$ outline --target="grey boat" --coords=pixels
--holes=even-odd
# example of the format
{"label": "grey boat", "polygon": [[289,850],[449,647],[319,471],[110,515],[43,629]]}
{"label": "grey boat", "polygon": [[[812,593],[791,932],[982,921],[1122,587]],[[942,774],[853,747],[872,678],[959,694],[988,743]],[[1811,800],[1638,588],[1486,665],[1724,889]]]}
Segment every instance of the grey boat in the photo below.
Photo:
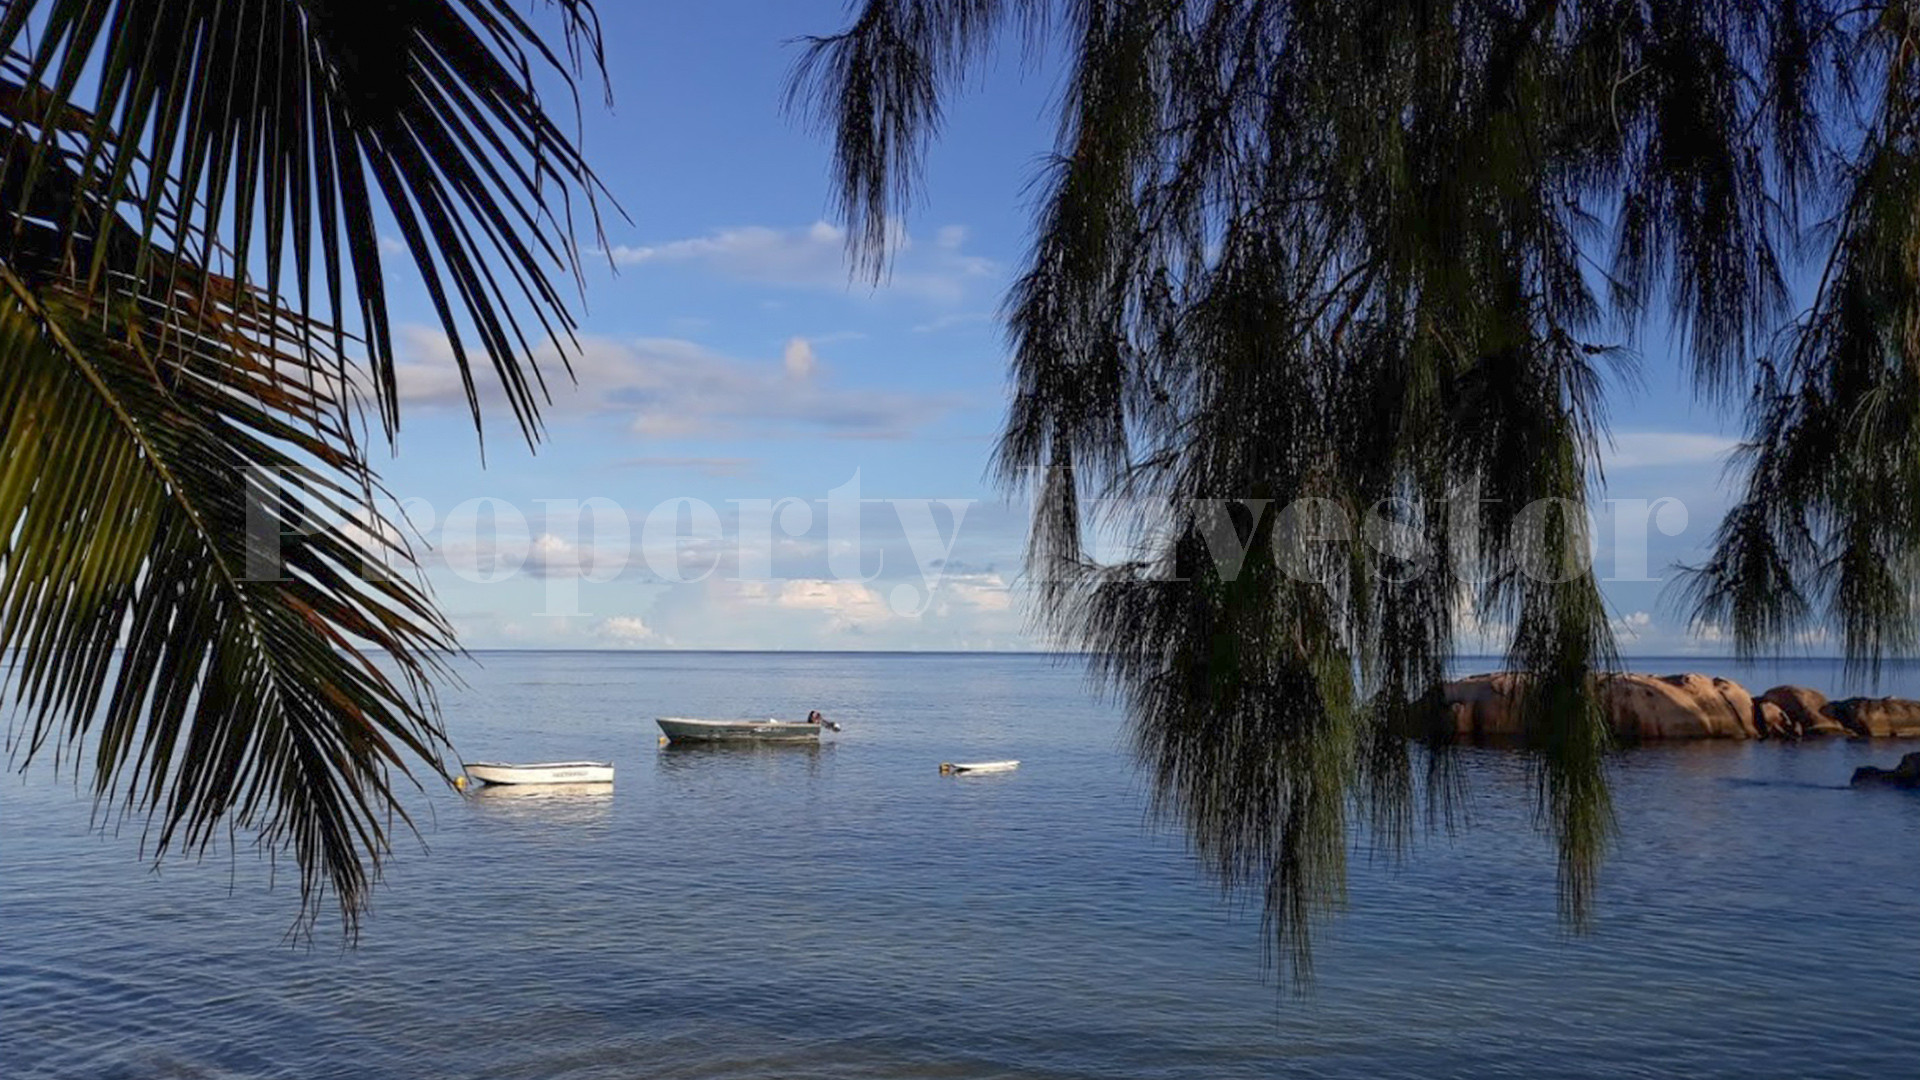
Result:
{"label": "grey boat", "polygon": [[668,717],[659,717],[655,721],[669,741],[676,742],[779,742],[784,743],[817,742],[825,723],[791,722],[772,720],[722,720]]}

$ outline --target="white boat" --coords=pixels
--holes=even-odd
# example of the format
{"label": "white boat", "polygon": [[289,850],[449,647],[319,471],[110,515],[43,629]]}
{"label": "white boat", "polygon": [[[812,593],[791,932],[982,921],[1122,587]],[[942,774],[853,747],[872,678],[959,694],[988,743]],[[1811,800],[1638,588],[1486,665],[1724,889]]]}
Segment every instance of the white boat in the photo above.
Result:
{"label": "white boat", "polygon": [[520,764],[489,762],[464,763],[463,768],[468,776],[485,784],[502,785],[607,784],[613,781],[614,767],[611,762],[568,761]]}
{"label": "white boat", "polygon": [[675,742],[732,742],[736,741],[777,742],[817,741],[825,723],[795,722],[772,720],[723,720],[669,717],[658,717],[655,721],[668,740]]}
{"label": "white boat", "polygon": [[941,763],[939,771],[943,774],[965,774],[994,773],[1012,771],[1019,766],[1020,760],[1010,760],[964,763]]}

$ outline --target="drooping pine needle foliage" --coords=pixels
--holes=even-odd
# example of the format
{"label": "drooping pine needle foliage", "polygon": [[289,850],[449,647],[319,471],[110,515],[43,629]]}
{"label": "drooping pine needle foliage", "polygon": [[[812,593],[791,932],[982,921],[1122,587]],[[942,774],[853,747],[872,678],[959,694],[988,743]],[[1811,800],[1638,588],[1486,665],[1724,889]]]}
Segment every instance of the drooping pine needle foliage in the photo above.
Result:
{"label": "drooping pine needle foliage", "polygon": [[372,506],[378,483],[360,440],[367,383],[391,436],[398,404],[378,212],[388,215],[448,332],[478,420],[475,362],[484,355],[531,439],[542,394],[522,324],[564,340],[573,320],[552,279],[576,266],[568,206],[592,206],[597,183],[539,98],[535,76],[566,88],[599,44],[591,9],[577,0],[555,3],[560,54],[505,0],[428,0],[380,7],[313,0],[47,0],[0,8],[0,633],[10,745],[21,768],[44,756],[70,757],[103,807],[143,818],[154,858],[251,835],[269,856],[289,855],[299,868],[304,929],[331,892],[351,937],[404,812],[396,798],[420,766],[443,779],[445,739],[433,697],[454,636],[411,574],[410,551]]}
{"label": "drooping pine needle foliage", "polygon": [[[949,96],[1004,37],[1063,67],[1058,140],[1043,175],[1029,260],[1005,303],[1015,391],[996,460],[1001,479],[1035,497],[1030,566],[1050,629],[1094,654],[1096,671],[1125,699],[1160,797],[1225,884],[1262,891],[1275,942],[1304,974],[1312,922],[1341,902],[1352,813],[1392,844],[1405,838],[1422,785],[1441,811],[1455,782],[1430,699],[1463,623],[1509,627],[1545,827],[1559,846],[1563,908],[1581,919],[1611,826],[1595,675],[1612,665],[1612,635],[1589,565],[1583,525],[1603,429],[1602,374],[1649,321],[1673,331],[1710,398],[1761,380],[1749,501],[1729,518],[1716,558],[1697,580],[1700,616],[1726,623],[1746,648],[1776,643],[1809,621],[1837,626],[1855,658],[1911,644],[1911,560],[1919,534],[1920,167],[1914,106],[1920,89],[1920,4],[1777,0],[858,0],[845,31],[809,42],[792,93],[835,139],[834,181],[862,265],[880,272],[889,231]],[[1827,263],[1817,300],[1803,320],[1789,309],[1795,269]],[[1131,499],[1136,512],[1102,519],[1100,499]]]}

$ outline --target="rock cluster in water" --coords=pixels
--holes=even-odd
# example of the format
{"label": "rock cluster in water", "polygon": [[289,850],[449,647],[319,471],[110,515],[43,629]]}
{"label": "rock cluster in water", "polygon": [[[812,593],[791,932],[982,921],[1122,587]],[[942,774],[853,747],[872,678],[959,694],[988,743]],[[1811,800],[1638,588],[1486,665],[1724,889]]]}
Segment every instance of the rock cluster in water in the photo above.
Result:
{"label": "rock cluster in water", "polygon": [[[1818,691],[1798,686],[1777,686],[1756,697],[1733,680],[1697,674],[1656,675],[1622,673],[1602,677],[1601,700],[1616,736],[1626,741],[1682,739],[1798,739],[1827,736],[1865,738],[1920,737],[1920,701],[1895,698],[1852,698],[1830,701]],[[1444,684],[1441,697],[1451,715],[1457,739],[1495,741],[1523,735],[1516,691],[1522,677],[1508,672],[1474,675]]]}
{"label": "rock cluster in water", "polygon": [[1886,786],[1920,790],[1920,751],[1904,755],[1899,764],[1894,769],[1885,769],[1869,766],[1857,768],[1851,779],[1851,785],[1856,787],[1873,786]]}

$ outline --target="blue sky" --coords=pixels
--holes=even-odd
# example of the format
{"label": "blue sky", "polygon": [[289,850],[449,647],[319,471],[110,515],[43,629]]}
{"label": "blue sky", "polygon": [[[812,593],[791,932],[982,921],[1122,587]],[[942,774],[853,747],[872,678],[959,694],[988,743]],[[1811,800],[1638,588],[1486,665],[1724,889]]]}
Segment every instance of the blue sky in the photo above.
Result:
{"label": "blue sky", "polygon": [[[489,412],[485,467],[440,333],[416,280],[400,275],[392,293],[402,335],[404,420],[396,453],[381,471],[425,531],[429,583],[471,648],[1031,649],[1018,583],[1025,519],[983,477],[1006,397],[1004,343],[992,314],[1023,253],[1036,163],[1051,141],[1054,75],[1007,50],[950,109],[889,280],[876,289],[848,279],[839,232],[829,221],[828,144],[780,112],[796,36],[835,30],[843,18],[838,0],[717,0],[700,5],[601,5],[614,108],[585,93],[584,149],[631,222],[607,215],[607,256],[589,256],[577,387],[549,364],[555,395],[544,443],[530,453],[503,407]],[[1638,343],[1642,385],[1613,395],[1608,499],[1681,499],[1687,526],[1672,538],[1654,530],[1646,577],[1667,578],[1674,562],[1695,560],[1726,504],[1721,467],[1737,418],[1698,402],[1668,343],[1657,331]],[[637,550],[642,516],[665,501],[685,496],[717,508],[720,536],[670,546],[706,579],[674,583],[639,565],[579,582],[574,615],[545,568],[616,547],[618,537],[555,526],[546,500],[610,499],[631,513]],[[913,551],[890,504],[868,504],[861,517],[861,581],[836,580],[820,500],[857,477],[864,499],[970,500],[956,532],[949,506],[926,506],[941,551]],[[1628,652],[1721,651],[1712,637],[1689,637],[1656,580],[1606,582]],[[793,498],[814,502],[810,530],[753,529],[743,548],[737,518],[750,501]],[[462,544],[445,520],[462,502],[491,498],[512,506],[494,544]],[[1599,517],[1601,576],[1618,578],[1633,568],[1615,558],[1613,509]],[[742,580],[741,552],[773,569],[773,580]],[[476,513],[483,536],[497,515],[487,507]],[[926,571],[942,578],[928,595]]]}

